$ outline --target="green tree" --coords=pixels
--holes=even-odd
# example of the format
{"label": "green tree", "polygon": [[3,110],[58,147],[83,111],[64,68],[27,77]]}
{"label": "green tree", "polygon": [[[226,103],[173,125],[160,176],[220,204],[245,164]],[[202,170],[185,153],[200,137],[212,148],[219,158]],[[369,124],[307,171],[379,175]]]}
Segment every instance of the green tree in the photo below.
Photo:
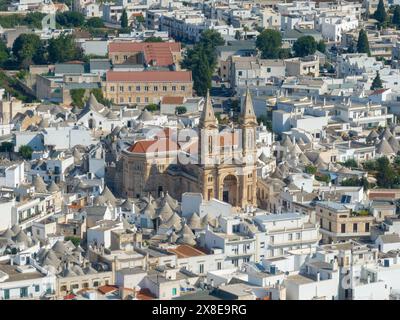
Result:
{"label": "green tree", "polygon": [[80,108],[83,108],[84,104],[84,100],[83,100],[85,93],[85,89],[81,89],[71,89],[70,91],[70,95],[72,100],[72,104]]}
{"label": "green tree", "polygon": [[145,39],[143,42],[151,42],[149,43],[158,42],[164,42],[162,38],[160,37],[156,37],[152,36],[150,37]]}
{"label": "green tree", "polygon": [[389,160],[385,157],[382,157],[376,160],[377,172],[378,170],[378,172],[376,177],[378,186],[386,188],[391,188],[395,185],[398,180],[398,176],[393,168],[390,164]]}
{"label": "green tree", "polygon": [[48,57],[49,61],[53,63],[60,62],[64,62],[74,60],[80,60],[82,57],[82,52],[77,48],[76,44],[72,35],[67,35],[63,34],[58,37],[50,39],[48,47]]}
{"label": "green tree", "polygon": [[25,24],[29,26],[29,27],[38,28],[42,29],[42,21],[45,16],[45,14],[40,12],[30,12],[28,13],[27,13],[23,20],[23,24]]}
{"label": "green tree", "polygon": [[236,40],[240,40],[241,38],[241,33],[238,29],[235,33],[235,38]]}
{"label": "green tree", "polygon": [[30,160],[32,156],[33,150],[30,146],[26,145],[21,145],[19,149],[19,153],[24,159],[29,160]]}
{"label": "green tree", "polygon": [[6,142],[2,142],[0,146],[0,152],[12,152],[14,147],[14,144],[12,142],[4,141]]}
{"label": "green tree", "polygon": [[13,44],[12,51],[18,65],[23,68],[28,68],[34,61],[34,57],[39,49],[41,45],[41,41],[38,35],[34,34],[20,34],[16,39]]}
{"label": "green tree", "polygon": [[359,34],[357,44],[357,52],[360,53],[367,53],[369,57],[370,56],[370,52],[369,43],[368,39],[367,34],[364,29],[359,30]]}
{"label": "green tree", "polygon": [[357,168],[358,166],[357,162],[353,159],[349,159],[347,160],[342,164],[346,167],[351,168]]}
{"label": "green tree", "polygon": [[85,25],[90,28],[104,28],[104,23],[102,19],[98,17],[91,17],[86,21]]}
{"label": "green tree", "polygon": [[0,66],[3,66],[6,61],[10,58],[10,54],[8,49],[6,45],[3,41],[0,41]]}
{"label": "green tree", "polygon": [[379,0],[379,2],[376,10],[373,15],[374,19],[376,19],[380,24],[384,23],[387,17],[387,15],[384,4],[383,0]]}
{"label": "green tree", "polygon": [[181,114],[185,114],[187,112],[187,108],[184,106],[177,106],[175,110],[176,114],[180,115]]}
{"label": "green tree", "polygon": [[145,108],[146,110],[151,112],[158,111],[160,108],[158,104],[155,104],[154,103],[147,105]]}
{"label": "green tree", "polygon": [[102,104],[106,106],[110,106],[111,105],[111,101],[105,98],[104,98],[102,89],[98,88],[94,88],[96,89],[91,89],[90,93],[91,93],[95,96],[97,101]]}
{"label": "green tree", "polygon": [[181,64],[183,68],[191,70],[194,84],[194,88],[197,94],[201,96],[205,96],[208,89],[211,89],[211,79],[217,64],[217,60],[216,47],[226,44],[225,42],[217,31],[213,30],[207,30],[202,32],[199,43],[196,44],[192,49],[188,49],[184,58]]}
{"label": "green tree", "polygon": [[122,29],[126,29],[128,26],[128,18],[126,10],[124,9],[121,16],[120,20],[121,26]]}
{"label": "green tree", "polygon": [[320,40],[317,44],[317,50],[323,53],[327,52],[326,51],[326,45],[324,41],[325,40]]}
{"label": "green tree", "polygon": [[66,241],[71,241],[74,245],[76,247],[80,245],[81,239],[79,237],[71,236],[67,236],[63,239]]}
{"label": "green tree", "polygon": [[396,5],[394,9],[393,15],[392,18],[392,24],[396,26],[396,27],[400,27],[400,5]]}
{"label": "green tree", "polygon": [[280,32],[276,30],[272,29],[266,29],[261,32],[257,37],[256,42],[256,46],[261,52],[262,58],[267,59],[274,59],[279,57],[279,52],[282,45],[282,37]]}
{"label": "green tree", "polygon": [[315,174],[317,172],[317,168],[316,167],[311,165],[307,165],[305,168],[305,172],[309,174]]}
{"label": "green tree", "polygon": [[377,70],[376,75],[373,81],[370,89],[373,90],[375,90],[383,88],[383,86],[382,82],[380,78],[379,71],[378,72]]}
{"label": "green tree", "polygon": [[263,123],[269,131],[272,131],[272,120],[266,115],[261,115],[257,117],[257,121],[259,124]]}
{"label": "green tree", "polygon": [[303,57],[312,54],[314,54],[317,49],[317,44],[315,40],[312,36],[303,36],[299,38],[298,38],[293,45],[293,49],[297,57]]}
{"label": "green tree", "polygon": [[70,27],[68,28],[77,27],[82,27],[85,23],[85,16],[81,13],[74,11],[65,11],[67,12],[57,13],[56,18],[56,22],[60,25],[64,27]]}
{"label": "green tree", "polygon": [[138,23],[144,23],[145,21],[144,17],[141,15],[139,15],[135,17],[135,21]]}

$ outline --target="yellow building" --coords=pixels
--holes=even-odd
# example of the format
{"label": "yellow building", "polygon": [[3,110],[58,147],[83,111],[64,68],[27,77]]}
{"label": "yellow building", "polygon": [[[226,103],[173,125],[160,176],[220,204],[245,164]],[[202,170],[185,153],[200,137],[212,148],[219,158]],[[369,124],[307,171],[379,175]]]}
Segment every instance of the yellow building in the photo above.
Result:
{"label": "yellow building", "polygon": [[150,192],[157,198],[162,192],[168,191],[173,198],[180,199],[183,192],[200,192],[206,200],[215,198],[240,207],[257,204],[256,191],[257,186],[255,132],[257,124],[249,91],[248,90],[239,125],[235,128],[230,128],[220,131],[212,106],[210,96],[208,95],[200,120],[197,136],[186,140],[180,131],[164,130],[156,139],[140,140],[127,149],[123,151],[121,159],[122,165],[121,177],[122,185],[121,195],[129,197],[141,197]]}
{"label": "yellow building", "polygon": [[108,71],[106,75],[106,80],[104,89],[105,97],[116,104],[139,104],[146,105],[152,103],[159,103],[162,98],[166,96],[173,97],[192,97],[193,93],[193,88],[192,75],[190,71],[151,71],[139,72],[117,71]]}

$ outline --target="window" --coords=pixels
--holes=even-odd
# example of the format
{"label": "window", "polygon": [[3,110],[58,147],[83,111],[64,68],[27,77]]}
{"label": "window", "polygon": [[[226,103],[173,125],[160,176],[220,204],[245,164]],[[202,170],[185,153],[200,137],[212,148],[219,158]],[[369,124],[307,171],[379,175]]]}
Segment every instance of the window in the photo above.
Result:
{"label": "window", "polygon": [[141,89],[141,87],[140,86],[136,86],[136,91],[140,91]]}
{"label": "window", "polygon": [[244,75],[243,74],[242,71],[239,71],[238,74],[240,76]]}
{"label": "window", "polygon": [[177,295],[177,288],[172,288],[172,295],[175,296]]}
{"label": "window", "polygon": [[40,286],[39,285],[35,285],[35,292],[39,292],[40,290]]}
{"label": "window", "polygon": [[265,242],[261,242],[260,244],[260,248],[265,248]]}
{"label": "window", "polygon": [[172,86],[172,91],[176,91],[176,86]]}
{"label": "window", "polygon": [[200,264],[199,267],[199,273],[202,274],[204,273],[204,264]]}
{"label": "window", "polygon": [[11,290],[7,289],[2,290],[4,291],[4,298],[5,300],[9,300],[10,298],[10,291]]}
{"label": "window", "polygon": [[268,74],[269,73],[271,72],[271,68],[268,67],[267,70]]}
{"label": "window", "polygon": [[22,287],[24,288],[20,288],[20,296],[21,298],[26,297],[28,297],[28,288],[26,287]]}
{"label": "window", "polygon": [[273,245],[274,241],[274,236],[271,236],[270,239],[270,241]]}
{"label": "window", "polygon": [[358,230],[358,225],[359,224],[355,223],[353,225],[353,232],[357,232]]}
{"label": "window", "polygon": [[365,225],[365,231],[368,232],[370,231],[370,225],[371,224],[367,223]]}
{"label": "window", "polygon": [[136,100],[137,103],[140,103],[140,97],[137,97]]}
{"label": "window", "polygon": [[162,89],[163,91],[167,91],[167,86],[163,86]]}
{"label": "window", "polygon": [[288,234],[288,240],[291,241],[293,240],[293,235],[292,234]]}
{"label": "window", "polygon": [[301,238],[301,233],[296,233],[296,240],[300,240]]}
{"label": "window", "polygon": [[222,268],[222,264],[223,263],[219,262],[217,264],[217,270],[221,270]]}
{"label": "window", "polygon": [[128,91],[132,91],[132,86],[128,86]]}
{"label": "window", "polygon": [[158,86],[154,86],[153,89],[154,91],[158,91]]}
{"label": "window", "polygon": [[331,231],[331,222],[329,222],[329,226],[328,230]]}
{"label": "window", "polygon": [[346,231],[346,225],[345,224],[341,224],[341,233],[345,233]]}
{"label": "window", "polygon": [[185,89],[185,86],[181,86],[181,91],[185,91],[186,87]]}
{"label": "window", "polygon": [[119,87],[120,91],[120,92],[124,92],[124,87],[122,86]]}
{"label": "window", "polygon": [[145,91],[149,91],[149,87],[147,86],[145,86],[144,89]]}
{"label": "window", "polygon": [[115,87],[113,86],[111,86],[110,89],[111,92],[114,92],[115,91]]}

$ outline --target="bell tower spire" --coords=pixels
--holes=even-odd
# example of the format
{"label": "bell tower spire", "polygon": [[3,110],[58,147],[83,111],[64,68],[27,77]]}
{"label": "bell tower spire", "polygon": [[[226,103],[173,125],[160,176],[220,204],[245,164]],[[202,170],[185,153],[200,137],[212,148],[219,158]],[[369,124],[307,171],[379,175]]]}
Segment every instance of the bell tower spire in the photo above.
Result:
{"label": "bell tower spire", "polygon": [[217,120],[215,116],[212,104],[209,89],[207,92],[206,99],[200,119],[199,126],[200,129],[217,127]]}
{"label": "bell tower spire", "polygon": [[249,88],[250,87],[247,87],[246,92],[245,99],[241,115],[241,123],[244,125],[257,125],[257,120],[255,114],[253,105],[251,95]]}

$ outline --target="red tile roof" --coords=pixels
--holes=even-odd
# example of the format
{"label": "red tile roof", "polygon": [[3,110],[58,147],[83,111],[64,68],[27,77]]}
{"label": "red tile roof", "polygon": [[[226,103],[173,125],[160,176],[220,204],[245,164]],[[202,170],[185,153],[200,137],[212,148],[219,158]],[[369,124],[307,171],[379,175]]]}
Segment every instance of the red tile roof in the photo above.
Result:
{"label": "red tile roof", "polygon": [[174,105],[183,104],[184,102],[184,97],[176,97],[170,96],[166,96],[162,98],[162,104],[169,104]]}
{"label": "red tile roof", "polygon": [[175,82],[183,82],[187,83],[192,81],[192,75],[190,71],[147,71],[143,72],[115,71],[108,71],[106,74],[106,81],[113,82]]}
{"label": "red tile roof", "polygon": [[181,44],[178,42],[111,42],[108,47],[109,53],[122,52],[132,53],[137,52],[144,52],[145,61],[149,64],[155,61],[158,66],[168,66],[174,64],[173,53],[177,53],[181,51]]}
{"label": "red tile roof", "polygon": [[77,296],[73,294],[69,294],[65,296],[64,295],[64,300],[71,300],[75,298]]}
{"label": "red tile roof", "polygon": [[144,153],[157,152],[176,151],[180,148],[179,147],[175,142],[170,139],[162,139],[158,140],[144,140],[138,141],[131,147],[127,150],[133,153]]}
{"label": "red tile roof", "polygon": [[107,285],[102,286],[98,287],[98,291],[102,293],[103,294],[107,294],[113,292],[118,291],[118,288],[115,286]]}
{"label": "red tile roof", "polygon": [[151,292],[149,289],[145,288],[143,288],[136,294],[136,298],[139,300],[152,300],[156,298]]}
{"label": "red tile roof", "polygon": [[167,251],[168,251],[175,254],[180,258],[192,257],[197,256],[202,256],[206,254],[194,247],[187,245],[180,245],[173,249],[167,249]]}

